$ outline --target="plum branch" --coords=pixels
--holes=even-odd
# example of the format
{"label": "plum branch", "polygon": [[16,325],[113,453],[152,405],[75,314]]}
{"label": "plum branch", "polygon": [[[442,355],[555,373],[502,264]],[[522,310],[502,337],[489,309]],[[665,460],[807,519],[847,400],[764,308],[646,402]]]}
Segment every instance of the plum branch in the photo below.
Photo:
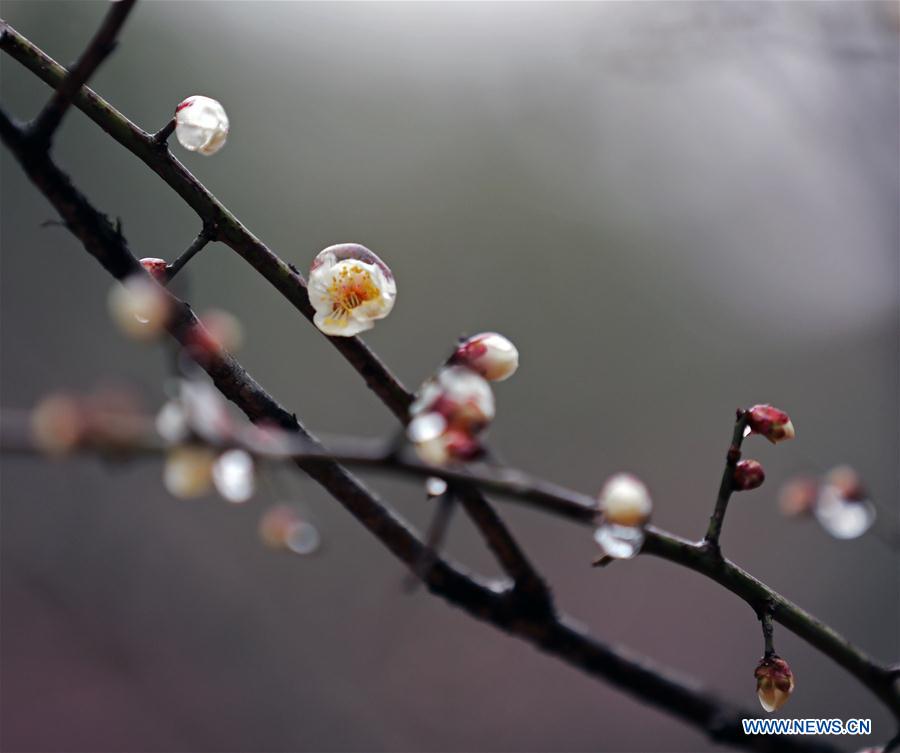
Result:
{"label": "plum branch", "polygon": [[[275,424],[303,445],[292,448],[289,459],[323,486],[383,544],[425,582],[429,590],[474,615],[599,678],[604,679],[706,731],[713,739],[756,750],[832,750],[828,745],[802,740],[745,736],[739,723],[746,713],[643,659],[603,644],[577,628],[553,607],[549,588],[482,492],[498,493],[583,524],[595,525],[599,508],[593,498],[512,469],[481,462],[452,467],[434,466],[396,451],[395,442],[364,446],[345,441],[326,449],[298,420],[271,397],[229,353],[221,350],[198,361],[220,391],[254,422]],[[69,229],[114,278],[121,279],[148,274],[132,254],[123,235],[82,194],[48,154],[50,138],[71,102],[159,175],[198,214],[203,226],[196,240],[169,269],[170,278],[210,241],[223,242],[241,256],[311,322],[315,314],[303,276],[259,240],[172,155],[166,144],[173,121],[156,134],[146,133],[85,85],[110,48],[134,1],[115,4],[71,74],[4,22],[0,21],[0,47],[56,91],[30,131],[0,112],[0,136],[38,189],[49,199]],[[739,596],[764,618],[779,622],[848,670],[900,718],[900,696],[895,671],[874,661],[837,633],[723,557],[718,544],[748,417],[743,413],[738,416],[716,504],[705,538],[697,544],[648,526],[642,552],[699,572]],[[382,501],[346,470],[350,464],[421,477],[435,476],[446,480],[513,583],[486,582],[439,555]],[[413,396],[359,337],[328,337],[397,419],[407,425]],[[188,305],[166,292],[174,315],[168,325],[171,334],[186,348],[201,325]]]}

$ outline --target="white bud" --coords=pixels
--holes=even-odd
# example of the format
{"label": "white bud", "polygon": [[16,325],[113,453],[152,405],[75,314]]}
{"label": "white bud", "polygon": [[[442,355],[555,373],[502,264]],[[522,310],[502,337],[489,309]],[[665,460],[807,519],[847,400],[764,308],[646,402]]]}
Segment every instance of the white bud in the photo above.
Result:
{"label": "white bud", "polygon": [[225,143],[229,129],[229,122],[223,106],[217,101],[201,95],[194,95],[181,102],[176,109],[175,118],[176,123],[175,134],[180,144],[190,151],[196,151],[207,156],[215,154]]}
{"label": "white bud", "polygon": [[502,335],[494,332],[486,332],[471,337],[460,344],[450,362],[467,366],[476,371],[488,381],[502,381],[513,375],[518,368],[519,360],[518,350],[510,340]]}
{"label": "white bud", "polygon": [[652,511],[652,501],[645,485],[630,473],[620,473],[611,477],[606,483],[601,491],[599,501],[606,522],[623,526],[640,526],[647,522]]}

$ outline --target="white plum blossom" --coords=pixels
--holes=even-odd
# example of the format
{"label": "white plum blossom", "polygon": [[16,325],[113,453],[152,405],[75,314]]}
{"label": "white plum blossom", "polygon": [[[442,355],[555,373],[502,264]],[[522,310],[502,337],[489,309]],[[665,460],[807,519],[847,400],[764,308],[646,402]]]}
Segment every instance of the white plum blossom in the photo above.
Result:
{"label": "white plum blossom", "polygon": [[175,134],[180,144],[190,151],[195,151],[208,156],[215,154],[225,143],[229,129],[229,120],[222,105],[216,100],[200,95],[194,95],[181,102],[175,110]]}
{"label": "white plum blossom", "polygon": [[606,556],[618,559],[627,559],[635,556],[640,550],[645,538],[643,527],[648,520],[652,511],[652,501],[645,485],[631,474],[620,473],[611,477],[605,484],[599,496],[599,501],[602,518],[594,534],[594,538]]}
{"label": "white plum blossom", "polygon": [[502,381],[513,375],[518,368],[519,360],[519,353],[514,344],[507,337],[495,332],[485,332],[473,336],[460,343],[450,361],[452,363],[467,366],[489,381]]}
{"label": "white plum blossom", "polygon": [[314,323],[324,333],[331,336],[352,336],[372,328],[375,321],[386,317],[394,306],[396,295],[396,285],[391,270],[378,256],[362,245],[349,243],[330,246],[319,253],[315,258],[310,269],[308,285],[310,301],[316,311]]}

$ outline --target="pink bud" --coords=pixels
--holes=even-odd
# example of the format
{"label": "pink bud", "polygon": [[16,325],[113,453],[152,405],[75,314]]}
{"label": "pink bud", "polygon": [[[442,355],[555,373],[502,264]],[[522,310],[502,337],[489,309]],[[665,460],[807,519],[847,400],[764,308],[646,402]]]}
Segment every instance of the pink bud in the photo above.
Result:
{"label": "pink bud", "polygon": [[759,663],[754,673],[757,681],[757,695],[764,710],[771,712],[781,708],[787,701],[794,689],[795,684],[794,677],[788,663],[777,655],[773,654],[763,658]]}
{"label": "pink bud", "polygon": [[755,489],[762,485],[765,479],[765,473],[763,467],[758,461],[750,459],[746,459],[738,462],[735,468],[733,479],[734,487],[737,491],[743,491]]}
{"label": "pink bud", "polygon": [[145,257],[140,260],[141,264],[154,279],[161,284],[165,284],[168,280],[168,265],[164,259],[151,257]]}
{"label": "pink bud", "polygon": [[462,342],[450,359],[450,363],[466,366],[475,371],[489,381],[502,381],[513,375],[518,368],[519,356],[518,351],[511,341],[502,335],[492,332],[484,332],[476,335]]}
{"label": "pink bud", "polygon": [[793,425],[787,413],[767,404],[760,404],[752,407],[747,413],[747,424],[753,433],[759,434],[767,438],[770,442],[775,443],[794,438],[795,434]]}

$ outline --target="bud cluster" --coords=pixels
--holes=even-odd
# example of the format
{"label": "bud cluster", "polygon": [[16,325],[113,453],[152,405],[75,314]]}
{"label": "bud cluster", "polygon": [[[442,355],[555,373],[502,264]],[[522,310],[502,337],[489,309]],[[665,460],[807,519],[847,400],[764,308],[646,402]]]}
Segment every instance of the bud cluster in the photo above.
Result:
{"label": "bud cluster", "polygon": [[494,418],[495,412],[494,394],[488,381],[501,381],[511,377],[518,367],[518,350],[506,337],[494,332],[485,332],[461,341],[444,366],[432,377],[423,384],[410,408],[411,420],[407,428],[407,436],[423,461],[436,465],[476,459],[482,452],[480,437]]}

